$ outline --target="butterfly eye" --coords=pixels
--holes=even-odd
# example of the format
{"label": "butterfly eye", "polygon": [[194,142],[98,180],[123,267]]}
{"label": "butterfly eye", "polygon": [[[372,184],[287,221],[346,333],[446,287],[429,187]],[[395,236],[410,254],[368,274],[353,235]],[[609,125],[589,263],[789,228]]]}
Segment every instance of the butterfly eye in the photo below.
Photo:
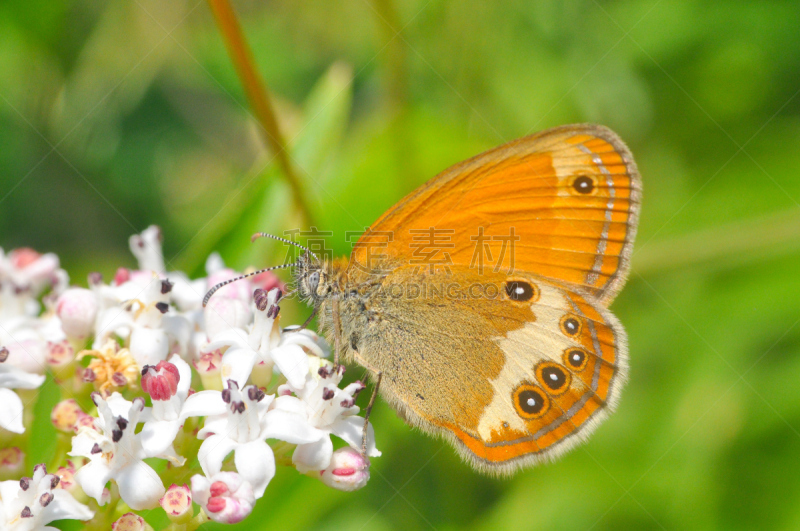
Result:
{"label": "butterfly eye", "polygon": [[308,277],[308,281],[309,290],[313,296],[314,294],[315,296],[317,288],[319,284],[320,276],[319,271],[313,271]]}
{"label": "butterfly eye", "polygon": [[574,179],[572,183],[572,187],[577,193],[586,195],[592,193],[595,187],[594,180],[590,177],[585,175],[581,175]]}
{"label": "butterfly eye", "polygon": [[570,315],[567,315],[561,318],[560,326],[561,330],[564,334],[572,337],[580,334],[582,327],[581,321],[574,316]]}
{"label": "butterfly eye", "polygon": [[535,285],[522,281],[511,281],[506,283],[505,290],[508,297],[513,301],[526,302],[534,299],[538,299],[538,291]]}
{"label": "butterfly eye", "polygon": [[536,372],[537,380],[547,389],[553,394],[559,394],[567,390],[571,381],[571,376],[569,372],[557,364],[550,362],[545,362],[540,364],[536,368]]}
{"label": "butterfly eye", "polygon": [[587,366],[588,356],[584,350],[576,348],[566,349],[563,355],[563,361],[568,367],[575,371],[581,371]]}
{"label": "butterfly eye", "polygon": [[513,402],[518,414],[523,418],[527,420],[532,420],[543,416],[549,409],[550,405],[550,401],[546,394],[539,388],[533,385],[525,383],[516,388],[512,395]]}

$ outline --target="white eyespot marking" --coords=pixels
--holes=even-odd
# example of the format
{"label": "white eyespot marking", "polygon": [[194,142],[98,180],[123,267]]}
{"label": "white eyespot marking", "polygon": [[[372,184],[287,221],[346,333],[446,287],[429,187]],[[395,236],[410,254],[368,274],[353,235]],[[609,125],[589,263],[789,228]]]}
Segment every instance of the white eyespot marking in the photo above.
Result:
{"label": "white eyespot marking", "polygon": [[515,289],[515,293],[519,295],[521,295],[525,293],[525,292],[524,288],[520,287],[518,287]]}
{"label": "white eyespot marking", "polygon": [[527,401],[527,405],[531,407],[533,407],[537,404],[536,403],[535,399],[531,398],[530,397]]}
{"label": "white eyespot marking", "polygon": [[557,375],[553,373],[549,375],[550,379],[554,381],[558,379]]}

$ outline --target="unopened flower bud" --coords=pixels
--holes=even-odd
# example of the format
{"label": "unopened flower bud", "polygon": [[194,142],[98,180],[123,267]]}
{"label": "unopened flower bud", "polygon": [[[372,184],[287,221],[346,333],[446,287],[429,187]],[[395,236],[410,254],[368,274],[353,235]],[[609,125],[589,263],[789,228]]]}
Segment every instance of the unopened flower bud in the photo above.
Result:
{"label": "unopened flower bud", "polygon": [[63,400],[56,404],[51,413],[51,421],[57,430],[69,433],[74,432],[81,417],[86,417],[93,418],[83,411],[77,402],[73,399]]}
{"label": "unopened flower bud", "polygon": [[55,474],[59,479],[57,487],[67,491],[74,495],[78,489],[77,487],[77,483],[74,477],[76,469],[72,461],[68,460],[65,466],[59,467]]}
{"label": "unopened flower bud", "polygon": [[218,349],[210,352],[201,352],[200,358],[192,362],[194,366],[201,378],[203,385],[206,390],[215,390],[222,391],[222,381],[220,377],[222,362],[222,352]]}
{"label": "unopened flower bud", "polygon": [[121,267],[117,269],[113,281],[114,285],[118,286],[130,280],[131,276],[130,270],[126,268]]}
{"label": "unopened flower bud", "polygon": [[130,512],[125,514],[112,524],[111,531],[153,531],[153,529],[142,517]]}
{"label": "unopened flower bud", "polygon": [[204,318],[206,333],[209,338],[213,338],[221,332],[235,328],[246,328],[252,318],[252,314],[250,310],[249,305],[241,300],[227,297],[222,297],[217,294],[209,300],[204,310]]}
{"label": "unopened flower bud", "polygon": [[12,266],[16,269],[23,269],[37,261],[41,256],[41,254],[31,248],[18,248],[10,251],[9,258]]}
{"label": "unopened flower bud", "polygon": [[57,342],[47,342],[47,361],[50,366],[55,368],[63,367],[71,363],[74,359],[74,350],[69,341],[65,340]]}
{"label": "unopened flower bud", "polygon": [[321,481],[328,486],[344,491],[352,491],[360,489],[366,485],[370,477],[369,470],[370,465],[369,460],[362,456],[360,452],[350,447],[345,447],[334,451],[331,460],[330,466],[325,470],[319,472]]}
{"label": "unopened flower bud", "polygon": [[80,288],[70,288],[63,292],[56,303],[56,313],[60,319],[64,331],[69,337],[81,339],[87,337],[92,333],[97,312],[97,297],[91,290]]}
{"label": "unopened flower bud", "polygon": [[192,476],[192,492],[195,502],[201,506],[212,520],[222,523],[236,523],[241,521],[251,513],[255,502],[255,498],[251,485],[235,472],[220,472],[209,479],[201,475]]}
{"label": "unopened flower bud", "polygon": [[165,361],[161,361],[156,366],[148,365],[142,369],[141,388],[150,395],[153,400],[168,400],[176,394],[178,382],[180,381],[180,375],[177,367],[172,363]]}
{"label": "unopened flower bud", "polygon": [[0,448],[0,479],[7,479],[19,477],[25,468],[25,454],[17,447]]}
{"label": "unopened flower bud", "polygon": [[266,271],[254,276],[250,279],[252,284],[268,292],[274,288],[278,288],[285,292],[286,288],[285,284],[281,281],[275,273],[271,271]]}
{"label": "unopened flower bud", "polygon": [[192,497],[190,489],[187,485],[177,485],[173,484],[167,491],[160,501],[161,506],[167,514],[171,521],[178,523],[182,523],[187,521],[192,518],[193,513],[192,508]]}

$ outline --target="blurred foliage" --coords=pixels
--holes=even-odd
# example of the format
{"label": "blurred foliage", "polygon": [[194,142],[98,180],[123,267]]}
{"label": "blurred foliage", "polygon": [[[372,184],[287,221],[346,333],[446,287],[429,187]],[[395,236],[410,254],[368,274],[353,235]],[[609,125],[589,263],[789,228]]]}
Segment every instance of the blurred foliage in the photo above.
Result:
{"label": "blurred foliage", "polygon": [[[618,410],[585,445],[553,463],[504,479],[482,477],[460,462],[450,446],[407,428],[383,402],[374,416],[382,458],[375,460],[370,485],[355,494],[336,492],[291,470],[281,470],[243,529],[588,529],[798,529],[800,523],[800,286],[800,96],[800,12],[795,1],[725,2],[677,0],[443,2],[438,0],[268,1],[241,0],[235,4],[261,74],[270,86],[290,153],[321,229],[334,231],[331,244],[340,255],[349,252],[344,231],[360,231],[409,191],[449,165],[508,140],[563,123],[590,121],[612,126],[631,145],[645,182],[644,203],[630,282],[613,307],[630,334],[631,376]],[[120,265],[133,266],[126,237],[154,222],[164,228],[169,267],[200,272],[206,253],[217,248],[236,267],[276,264],[286,251],[264,241],[251,246],[248,236],[255,229],[277,232],[297,227],[302,218],[291,207],[290,191],[262,141],[207,4],[197,0],[124,0],[57,2],[11,0],[0,4],[0,243],[57,252],[78,285],[95,269],[109,276]],[[287,319],[301,319],[307,310],[286,308]]]}

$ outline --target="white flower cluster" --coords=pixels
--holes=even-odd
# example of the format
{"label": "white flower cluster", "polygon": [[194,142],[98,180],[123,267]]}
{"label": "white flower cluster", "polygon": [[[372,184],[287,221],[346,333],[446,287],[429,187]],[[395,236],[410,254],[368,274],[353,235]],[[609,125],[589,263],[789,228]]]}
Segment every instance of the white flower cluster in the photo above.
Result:
{"label": "white flower cluster", "polygon": [[[139,261],[139,270],[120,268],[108,285],[98,273],[89,276],[89,288],[72,287],[56,256],[22,248],[0,256],[0,401],[0,478],[23,473],[27,438],[36,391],[50,371],[63,396],[50,417],[55,427],[64,434],[53,463],[61,466],[55,475],[46,475],[45,465],[37,465],[31,478],[0,483],[0,529],[41,529],[52,520],[66,518],[86,520],[109,517],[108,511],[92,511],[98,506],[122,500],[134,512],[162,505],[171,520],[193,530],[209,519],[232,524],[247,517],[275,474],[277,463],[289,465],[340,490],[354,490],[365,485],[369,477],[369,457],[378,456],[371,426],[367,426],[367,457],[359,453],[365,423],[354,400],[365,385],[358,381],[341,388],[343,370],[324,359],[330,350],[325,341],[309,330],[279,326],[282,284],[268,272],[222,287],[203,308],[202,297],[214,284],[239,276],[213,254],[206,263],[207,278],[192,280],[182,272],[165,272],[159,228],[151,227],[130,239],[131,250]],[[193,476],[190,484],[164,488],[165,480],[186,477],[186,465],[197,461],[202,473]],[[167,460],[171,465],[159,474],[145,461],[148,457]],[[80,407],[90,396],[97,413],[93,417]],[[122,526],[141,519],[131,512],[117,521]],[[347,444],[334,452],[333,434]],[[195,516],[192,501],[203,509]]]}

